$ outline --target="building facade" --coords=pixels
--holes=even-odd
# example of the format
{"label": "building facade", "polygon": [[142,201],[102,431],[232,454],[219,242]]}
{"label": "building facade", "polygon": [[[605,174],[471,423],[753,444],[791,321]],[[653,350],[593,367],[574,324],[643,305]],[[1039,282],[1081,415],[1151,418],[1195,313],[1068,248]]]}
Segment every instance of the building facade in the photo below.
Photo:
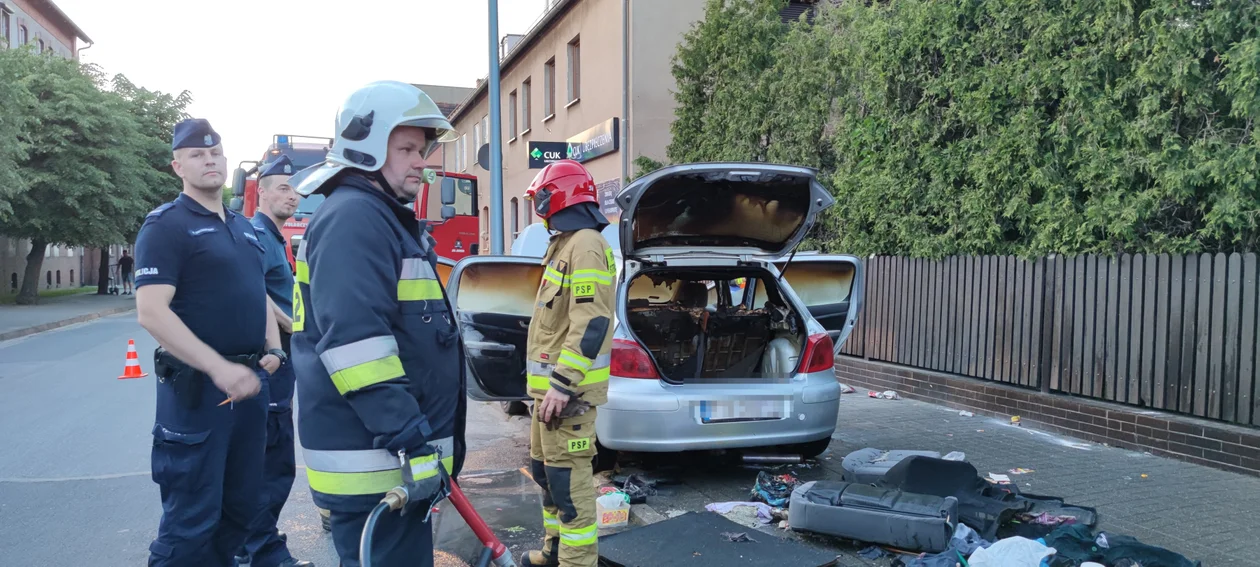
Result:
{"label": "building facade", "polygon": [[[503,183],[503,250],[509,250],[516,235],[536,219],[522,195],[544,163],[574,154],[591,172],[599,186],[601,206],[610,218],[616,219],[620,210],[611,201],[633,172],[633,160],[640,155],[663,161],[674,113],[670,60],[682,35],[704,15],[704,0],[632,0],[628,25],[623,27],[623,0],[560,0],[550,3],[540,20],[523,36],[509,36],[500,46],[500,77]],[[478,151],[490,138],[488,87],[481,80],[474,91],[451,116],[460,138],[446,147],[448,169],[478,176],[482,253],[490,252],[490,174],[476,162]],[[623,117],[623,96],[629,94],[629,115]],[[623,39],[628,39],[629,49],[623,64]],[[628,125],[628,143],[623,147],[622,132]],[[623,81],[623,71],[628,71],[629,82]]]}
{"label": "building facade", "polygon": [[[50,0],[0,0],[0,48],[16,48],[29,45],[40,52],[77,60],[80,39],[90,46],[91,41],[81,29]],[[98,250],[52,244],[45,247],[39,290],[96,285],[100,254]],[[31,252],[31,241],[0,236],[0,294],[16,293],[24,275],[27,255]]]}

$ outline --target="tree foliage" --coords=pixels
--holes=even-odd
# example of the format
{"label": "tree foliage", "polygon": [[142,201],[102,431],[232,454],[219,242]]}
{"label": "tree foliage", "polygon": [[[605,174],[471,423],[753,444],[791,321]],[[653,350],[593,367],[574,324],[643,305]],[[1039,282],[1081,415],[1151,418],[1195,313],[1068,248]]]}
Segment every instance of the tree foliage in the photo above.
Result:
{"label": "tree foliage", "polygon": [[136,87],[120,75],[112,81],[113,90],[99,69],[73,61],[17,49],[0,51],[0,69],[14,69],[18,93],[16,106],[6,106],[5,116],[17,116],[16,142],[21,146],[14,171],[22,183],[7,191],[4,209],[10,212],[0,224],[0,234],[30,240],[32,244],[18,302],[36,301],[44,246],[54,243],[76,246],[104,246],[133,239],[147,211],[177,192],[179,186],[169,168],[169,145],[163,142],[190,99],[186,93],[176,98]]}
{"label": "tree foliage", "polygon": [[1260,4],[1250,1],[1101,0],[1044,2],[911,0],[883,3],[821,3],[814,22],[779,23],[779,0],[709,0],[705,19],[688,32],[674,59],[677,109],[668,161],[761,160],[815,166],[838,200],[816,229],[814,245],[829,250],[938,257],[953,254],[1013,254],[1224,251],[1256,249],[1260,241],[1260,143],[1252,130],[1260,116]]}

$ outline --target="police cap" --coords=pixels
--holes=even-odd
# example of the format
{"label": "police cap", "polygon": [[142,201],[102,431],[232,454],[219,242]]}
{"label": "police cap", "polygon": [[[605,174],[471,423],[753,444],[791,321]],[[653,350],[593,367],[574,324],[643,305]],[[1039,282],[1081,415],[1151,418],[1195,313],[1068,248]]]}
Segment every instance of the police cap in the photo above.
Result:
{"label": "police cap", "polygon": [[174,129],[172,141],[172,151],[184,148],[208,148],[218,145],[221,140],[220,136],[211,126],[207,119],[187,119],[178,123]]}
{"label": "police cap", "polygon": [[297,171],[288,157],[282,155],[277,159],[267,164],[263,165],[259,175],[260,180],[265,177],[276,175],[290,176]]}

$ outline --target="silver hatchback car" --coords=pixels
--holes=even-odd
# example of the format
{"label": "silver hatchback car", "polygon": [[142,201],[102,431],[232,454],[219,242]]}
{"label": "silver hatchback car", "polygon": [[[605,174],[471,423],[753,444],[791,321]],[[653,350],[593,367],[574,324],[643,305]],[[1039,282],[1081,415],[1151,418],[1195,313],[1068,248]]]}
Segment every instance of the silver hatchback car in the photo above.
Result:
{"label": "silver hatchback car", "polygon": [[[772,447],[813,456],[825,450],[836,427],[840,394],[833,359],[853,328],[862,298],[862,262],[854,256],[791,253],[833,199],[808,168],[760,163],[704,163],[669,166],[632,182],[616,199],[624,214],[610,243],[620,248],[614,334],[608,402],[600,408],[595,428],[601,445],[619,451],[654,452]],[[477,401],[526,401],[526,335],[543,268],[540,256],[471,256],[456,263],[447,282],[471,371],[468,395]]]}

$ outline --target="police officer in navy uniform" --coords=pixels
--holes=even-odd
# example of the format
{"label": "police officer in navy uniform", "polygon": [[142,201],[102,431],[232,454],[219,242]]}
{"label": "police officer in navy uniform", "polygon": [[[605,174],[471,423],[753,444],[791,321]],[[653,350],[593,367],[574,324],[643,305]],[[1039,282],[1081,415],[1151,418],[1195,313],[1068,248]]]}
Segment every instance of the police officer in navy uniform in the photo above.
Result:
{"label": "police officer in navy uniform", "polygon": [[424,163],[439,141],[449,139],[453,128],[431,99],[413,84],[380,80],[351,93],[338,112],[335,140],[324,163],[299,172],[292,181],[300,195],[327,194],[308,226],[296,258],[298,290],[294,306],[293,358],[298,380],[298,428],[308,480],[316,505],[329,510],[335,547],[343,567],[359,567],[360,539],[370,512],[393,487],[406,486],[411,497],[401,511],[382,514],[369,544],[375,565],[433,566],[433,541],[428,509],[445,496],[445,475],[456,476],[463,460],[464,358],[450,308],[436,270],[435,243],[409,205],[432,175]]}
{"label": "police officer in navy uniform", "polygon": [[[266,502],[265,525],[248,536],[244,551],[237,559],[238,567],[308,567],[312,562],[295,560],[287,547],[287,538],[278,530],[277,521],[290,493],[295,477],[295,457],[292,407],[295,379],[291,363],[286,358],[275,373],[268,377],[270,398],[268,406],[264,468],[264,498]],[[295,169],[287,156],[281,156],[261,167],[258,178],[258,210],[250,221],[264,250],[264,268],[267,293],[273,304],[272,310],[280,331],[282,349],[289,355],[292,327],[292,304],[294,278],[285,248],[287,244],[279,227],[296,212],[299,199],[288,181]]]}
{"label": "police officer in navy uniform", "polygon": [[139,322],[161,345],[155,354],[156,410],[152,451],[152,479],[159,485],[163,509],[156,539],[150,544],[149,566],[231,566],[248,533],[261,521],[263,509],[262,482],[268,380],[255,371],[260,367],[274,373],[284,357],[264,283],[263,266],[264,250],[248,220],[224,208],[221,191],[227,172],[219,136],[205,119],[189,119],[175,125],[172,144],[174,172],[183,180],[183,191],[174,201],[161,205],[147,216],[138,235],[136,247],[136,301]]}

